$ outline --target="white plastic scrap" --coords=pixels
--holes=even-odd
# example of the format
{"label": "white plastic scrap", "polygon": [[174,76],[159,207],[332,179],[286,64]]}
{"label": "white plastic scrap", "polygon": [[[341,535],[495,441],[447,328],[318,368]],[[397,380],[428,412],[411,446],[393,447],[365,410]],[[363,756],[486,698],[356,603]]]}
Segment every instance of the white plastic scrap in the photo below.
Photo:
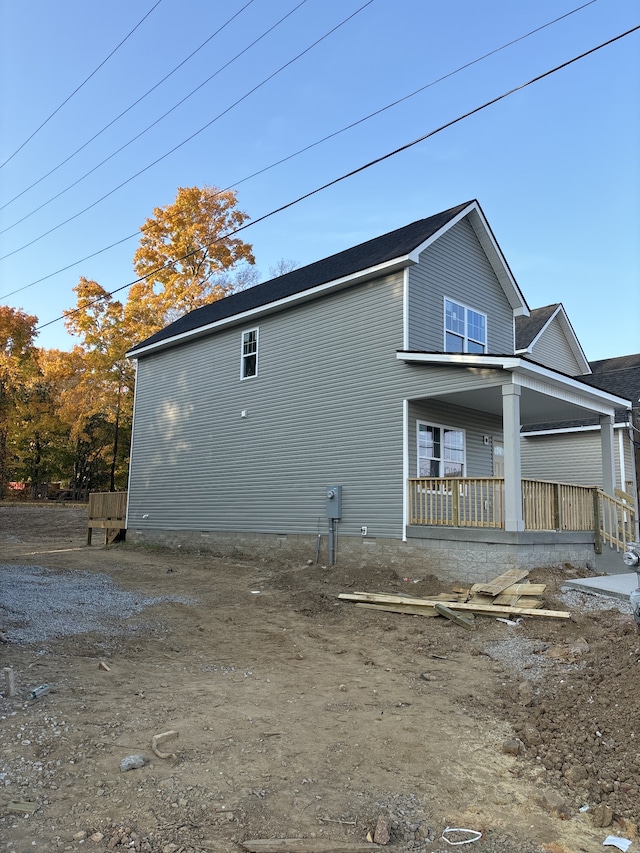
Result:
{"label": "white plastic scrap", "polygon": [[[482,837],[482,833],[475,830],[463,828],[456,828],[446,827],[442,834],[442,839],[450,845],[460,845],[472,843],[479,841]],[[455,841],[451,841],[446,837],[447,833],[466,833],[474,836],[467,839]]]}
{"label": "white plastic scrap", "polygon": [[603,846],[612,846],[617,848],[622,851],[627,851],[631,845],[631,841],[624,838],[610,835],[603,841]]}
{"label": "white plastic scrap", "polygon": [[499,621],[509,626],[518,626],[522,623],[522,619],[520,618],[519,617],[516,621],[505,618],[497,617],[497,621]]}

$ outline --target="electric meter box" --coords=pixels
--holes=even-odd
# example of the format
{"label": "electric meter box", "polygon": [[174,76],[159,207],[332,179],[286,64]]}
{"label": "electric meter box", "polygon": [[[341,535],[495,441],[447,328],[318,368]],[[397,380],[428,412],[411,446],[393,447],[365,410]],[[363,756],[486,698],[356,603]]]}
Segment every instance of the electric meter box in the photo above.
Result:
{"label": "electric meter box", "polygon": [[328,519],[340,519],[342,515],[342,486],[338,485],[333,485],[326,488],[326,514]]}

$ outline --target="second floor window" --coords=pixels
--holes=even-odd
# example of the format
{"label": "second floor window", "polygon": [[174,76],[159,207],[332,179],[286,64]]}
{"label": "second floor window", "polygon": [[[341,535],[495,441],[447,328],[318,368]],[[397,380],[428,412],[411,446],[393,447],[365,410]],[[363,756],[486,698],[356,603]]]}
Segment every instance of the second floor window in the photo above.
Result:
{"label": "second floor window", "polygon": [[486,352],[486,336],[487,320],[486,315],[451,300],[445,298],[445,352],[482,353]]}
{"label": "second floor window", "polygon": [[241,378],[244,379],[253,377],[257,375],[258,343],[258,328],[242,332],[242,349],[241,372]]}

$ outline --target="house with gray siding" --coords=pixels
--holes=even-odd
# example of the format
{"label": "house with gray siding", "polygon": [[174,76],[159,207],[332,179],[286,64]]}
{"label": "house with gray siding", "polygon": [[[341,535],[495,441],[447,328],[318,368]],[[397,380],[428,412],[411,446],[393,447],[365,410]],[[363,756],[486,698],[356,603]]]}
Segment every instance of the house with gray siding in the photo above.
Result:
{"label": "house with gray siding", "polygon": [[188,313],[132,349],[127,355],[138,360],[127,521],[128,540],[210,550],[219,554],[273,554],[309,560],[394,564],[454,578],[487,578],[506,568],[564,562],[586,565],[594,559],[593,531],[556,529],[553,521],[528,525],[529,508],[543,500],[524,493],[520,434],[525,425],[594,416],[600,425],[603,489],[614,494],[614,413],[629,402],[574,376],[588,366],[579,344],[538,340],[534,354],[516,350],[516,323],[532,314],[478,202],[472,200]]}

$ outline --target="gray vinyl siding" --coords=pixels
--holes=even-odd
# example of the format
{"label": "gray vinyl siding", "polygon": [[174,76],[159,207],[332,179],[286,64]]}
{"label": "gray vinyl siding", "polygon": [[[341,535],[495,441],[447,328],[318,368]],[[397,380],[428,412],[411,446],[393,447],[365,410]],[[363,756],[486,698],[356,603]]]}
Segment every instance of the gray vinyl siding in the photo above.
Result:
{"label": "gray vinyl siding", "polygon": [[542,365],[569,375],[574,376],[581,372],[581,368],[568,342],[558,318],[554,317],[544,330],[533,347],[531,353],[531,358]]}
{"label": "gray vinyl siding", "polygon": [[[451,427],[465,431],[465,440],[466,462],[465,476],[474,477],[493,477],[493,439],[502,440],[502,424],[500,419],[485,413],[443,403],[435,400],[429,401],[412,401],[409,405],[409,477],[418,477],[417,464],[417,422],[420,421],[435,425]],[[488,444],[484,444],[484,436],[488,436]]]}
{"label": "gray vinyl siding", "polygon": [[[582,432],[560,433],[522,438],[521,443],[522,477],[573,483],[581,485],[601,486],[603,481],[600,431],[596,429]],[[615,429],[614,434],[614,451],[616,486],[622,488],[619,443],[620,429]],[[632,463],[628,437],[623,434],[623,449],[625,460],[625,480],[632,477]]]}
{"label": "gray vinyl siding", "polygon": [[487,335],[488,353],[511,354],[514,348],[514,323],[512,309],[470,223],[464,218],[421,253],[419,265],[409,269],[409,289],[408,293],[409,315],[408,350],[442,352],[444,348],[444,298],[448,297],[487,315]]}
{"label": "gray vinyl siding", "polygon": [[[327,485],[340,484],[344,487],[342,533],[354,533],[367,524],[371,535],[399,536],[402,530],[403,392],[396,381],[405,366],[394,357],[402,345],[403,275],[399,273],[384,280],[361,285],[187,344],[140,359],[131,468],[129,526],[140,529],[305,533],[326,532],[325,495]],[[242,331],[259,326],[258,377],[240,381],[240,344]]]}

